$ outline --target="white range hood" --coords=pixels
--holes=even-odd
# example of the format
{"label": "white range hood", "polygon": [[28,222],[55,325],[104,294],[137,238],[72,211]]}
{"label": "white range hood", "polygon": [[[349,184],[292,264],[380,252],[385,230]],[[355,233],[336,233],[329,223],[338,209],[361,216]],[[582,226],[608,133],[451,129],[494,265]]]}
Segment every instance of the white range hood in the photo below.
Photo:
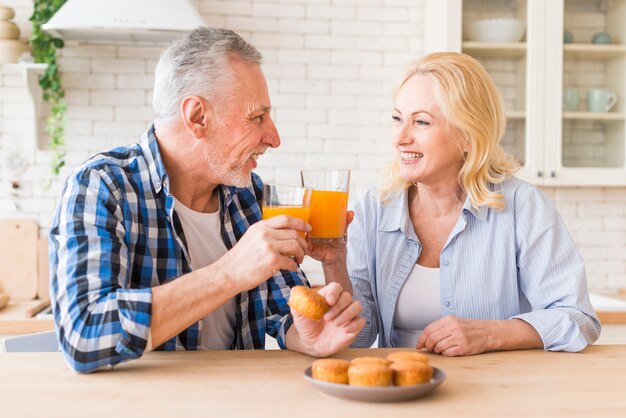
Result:
{"label": "white range hood", "polygon": [[52,36],[61,38],[67,41],[114,44],[119,43],[158,43],[167,42],[179,37],[184,33],[197,27],[206,25],[202,18],[189,0],[68,0],[42,28]]}

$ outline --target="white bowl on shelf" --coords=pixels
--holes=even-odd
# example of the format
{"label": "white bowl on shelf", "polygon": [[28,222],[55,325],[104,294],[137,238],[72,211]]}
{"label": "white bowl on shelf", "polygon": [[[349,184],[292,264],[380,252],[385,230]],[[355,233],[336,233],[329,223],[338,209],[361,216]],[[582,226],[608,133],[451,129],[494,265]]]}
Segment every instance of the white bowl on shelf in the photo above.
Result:
{"label": "white bowl on shelf", "polygon": [[518,42],[522,40],[525,34],[526,28],[526,22],[518,19],[504,18],[491,18],[487,19],[482,19],[469,23],[465,29],[465,36],[467,40],[483,42]]}

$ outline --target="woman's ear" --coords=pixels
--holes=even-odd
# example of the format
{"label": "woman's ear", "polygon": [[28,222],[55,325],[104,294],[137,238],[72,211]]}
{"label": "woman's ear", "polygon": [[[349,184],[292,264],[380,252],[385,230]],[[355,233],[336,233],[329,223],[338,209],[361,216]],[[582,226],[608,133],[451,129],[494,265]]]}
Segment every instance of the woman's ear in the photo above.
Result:
{"label": "woman's ear", "polygon": [[205,99],[199,96],[188,96],[183,99],[181,103],[181,115],[183,124],[187,130],[189,132],[196,138],[201,138],[205,137],[207,131],[210,127],[211,123],[211,106]]}

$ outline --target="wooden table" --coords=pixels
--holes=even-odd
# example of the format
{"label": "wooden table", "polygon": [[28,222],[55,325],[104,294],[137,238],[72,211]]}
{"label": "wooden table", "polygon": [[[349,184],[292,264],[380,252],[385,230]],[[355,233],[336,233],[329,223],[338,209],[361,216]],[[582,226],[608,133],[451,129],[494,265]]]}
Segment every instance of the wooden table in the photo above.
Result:
{"label": "wooden table", "polygon": [[[263,416],[299,418],[305,417],[461,417],[623,417],[626,413],[626,346],[591,346],[581,353],[554,353],[535,350],[482,354],[478,356],[451,358],[431,355],[431,363],[447,372],[447,380],[433,393],[427,397],[403,403],[379,404],[350,401],[330,397],[319,392],[301,376],[312,361],[311,357],[288,351],[224,351],[148,353],[141,359],[123,364],[113,369],[80,376],[69,370],[60,353],[0,353],[0,409],[2,417],[117,417],[166,417],[197,416],[214,417]],[[349,358],[365,355],[384,356],[394,349],[344,350],[335,357]]]}

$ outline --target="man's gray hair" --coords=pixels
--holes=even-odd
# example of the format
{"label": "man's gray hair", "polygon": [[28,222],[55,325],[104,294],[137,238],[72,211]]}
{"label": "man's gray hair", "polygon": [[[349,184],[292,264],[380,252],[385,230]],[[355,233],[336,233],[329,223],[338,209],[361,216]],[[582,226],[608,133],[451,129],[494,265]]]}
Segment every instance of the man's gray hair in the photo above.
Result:
{"label": "man's gray hair", "polygon": [[155,112],[155,119],[168,121],[174,119],[178,114],[181,101],[184,97],[198,95],[210,100],[216,98],[218,93],[226,94],[224,87],[234,80],[228,58],[234,57],[260,65],[262,60],[260,52],[236,33],[231,30],[206,27],[198,27],[188,33],[180,39],[175,41],[162,53],[155,69],[155,80],[153,96],[153,108]]}

